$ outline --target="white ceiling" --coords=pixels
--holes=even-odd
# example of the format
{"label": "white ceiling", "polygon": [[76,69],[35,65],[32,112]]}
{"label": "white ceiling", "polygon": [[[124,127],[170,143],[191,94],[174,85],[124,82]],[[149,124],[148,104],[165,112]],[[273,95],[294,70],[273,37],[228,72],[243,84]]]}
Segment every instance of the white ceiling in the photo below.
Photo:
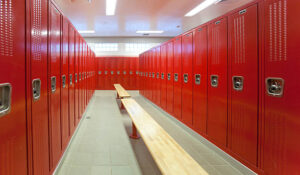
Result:
{"label": "white ceiling", "polygon": [[162,34],[152,34],[149,36],[166,37],[171,37],[176,36],[186,31],[232,10],[254,0],[227,0],[211,6],[193,17],[184,17],[185,14],[199,4],[205,0],[117,0],[116,12],[115,16],[105,16],[105,0],[94,0],[90,3],[86,0],[55,0],[57,4],[66,16],[68,17],[78,30],[95,30],[96,34],[84,34],[83,37],[112,37],[121,36],[125,37],[142,36],[142,34],[136,34],[136,30],[161,30],[166,31]]}

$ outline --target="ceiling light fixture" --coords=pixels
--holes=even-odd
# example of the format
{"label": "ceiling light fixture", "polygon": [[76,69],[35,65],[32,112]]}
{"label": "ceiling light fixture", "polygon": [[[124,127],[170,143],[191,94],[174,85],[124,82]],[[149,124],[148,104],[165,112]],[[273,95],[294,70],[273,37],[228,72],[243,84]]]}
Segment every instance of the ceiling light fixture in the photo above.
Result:
{"label": "ceiling light fixture", "polygon": [[96,32],[93,30],[83,30],[78,32],[81,34],[92,34]]}
{"label": "ceiling light fixture", "polygon": [[223,0],[206,0],[200,4],[190,11],[184,16],[189,17],[190,17],[195,15],[204,9],[208,7],[213,4],[217,4],[219,2]]}
{"label": "ceiling light fixture", "polygon": [[136,33],[141,34],[160,34],[164,32],[164,31],[159,30],[157,31],[136,31]]}
{"label": "ceiling light fixture", "polygon": [[109,16],[113,16],[115,13],[116,6],[117,2],[117,0],[106,0],[106,15]]}

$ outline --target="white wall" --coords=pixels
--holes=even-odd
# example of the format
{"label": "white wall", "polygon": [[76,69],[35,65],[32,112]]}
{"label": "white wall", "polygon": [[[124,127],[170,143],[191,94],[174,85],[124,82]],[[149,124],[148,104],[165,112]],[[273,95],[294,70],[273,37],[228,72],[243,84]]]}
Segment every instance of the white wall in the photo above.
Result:
{"label": "white wall", "polygon": [[150,46],[151,48],[156,46],[172,38],[166,37],[100,37],[94,38],[90,37],[86,37],[85,39],[87,42],[88,43],[118,43],[119,47],[118,51],[113,51],[95,52],[97,57],[98,56],[138,56],[141,52],[142,51],[137,51],[127,52],[125,49],[125,44],[128,43],[150,43]]}

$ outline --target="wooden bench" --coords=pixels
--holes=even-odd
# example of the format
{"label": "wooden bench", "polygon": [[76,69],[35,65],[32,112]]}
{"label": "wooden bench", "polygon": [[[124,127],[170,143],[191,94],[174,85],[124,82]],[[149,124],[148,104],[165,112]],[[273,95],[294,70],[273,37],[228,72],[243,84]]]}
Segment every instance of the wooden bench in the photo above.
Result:
{"label": "wooden bench", "polygon": [[147,147],[152,155],[162,174],[169,175],[207,175],[208,173],[187,153],[156,121],[133,99],[123,99],[121,100],[133,122],[133,130],[137,128]]}
{"label": "wooden bench", "polygon": [[[114,86],[117,92],[117,99],[129,98],[131,97],[129,93],[119,84],[114,84]],[[121,109],[124,109],[123,103],[121,101]]]}

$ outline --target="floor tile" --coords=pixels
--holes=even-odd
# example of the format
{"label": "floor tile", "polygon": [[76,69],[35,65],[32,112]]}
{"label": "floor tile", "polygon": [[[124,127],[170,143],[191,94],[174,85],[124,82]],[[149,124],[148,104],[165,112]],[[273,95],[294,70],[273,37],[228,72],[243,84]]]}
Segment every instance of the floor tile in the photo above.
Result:
{"label": "floor tile", "polygon": [[110,166],[94,166],[92,167],[91,168],[91,175],[111,175],[111,171],[112,171]]}

